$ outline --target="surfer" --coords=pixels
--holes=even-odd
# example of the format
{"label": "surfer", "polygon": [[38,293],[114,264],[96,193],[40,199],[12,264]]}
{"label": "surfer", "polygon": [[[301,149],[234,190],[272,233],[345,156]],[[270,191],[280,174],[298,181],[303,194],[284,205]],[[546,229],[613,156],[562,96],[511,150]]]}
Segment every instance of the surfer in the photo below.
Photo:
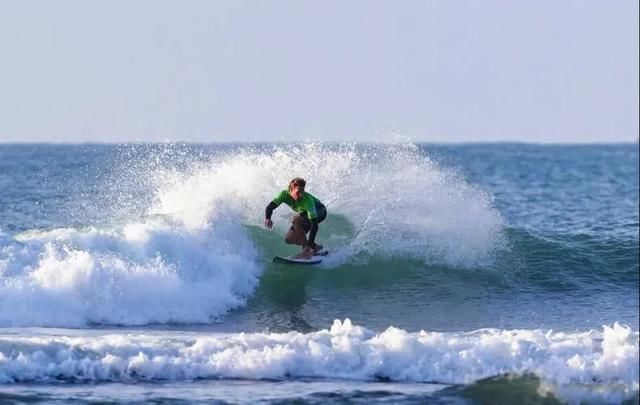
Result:
{"label": "surfer", "polygon": [[[318,224],[326,218],[327,214],[326,208],[321,201],[309,193],[305,191],[306,182],[303,178],[295,177],[289,184],[288,189],[282,190],[267,206],[265,210],[265,218],[264,223],[266,228],[271,229],[273,225],[271,218],[273,210],[279,206],[283,202],[289,206],[297,213],[292,220],[292,224],[285,237],[285,243],[303,246],[303,251],[295,257],[308,260],[315,253],[322,249],[322,245],[316,244],[315,240],[318,229]],[[307,232],[309,235],[307,239]]]}

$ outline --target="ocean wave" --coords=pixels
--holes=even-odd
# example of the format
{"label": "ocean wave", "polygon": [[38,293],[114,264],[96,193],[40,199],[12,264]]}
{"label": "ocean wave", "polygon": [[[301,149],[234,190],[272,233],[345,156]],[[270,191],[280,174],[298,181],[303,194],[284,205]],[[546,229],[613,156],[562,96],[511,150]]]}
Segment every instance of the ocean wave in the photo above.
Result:
{"label": "ocean wave", "polygon": [[[33,230],[14,235],[0,232],[0,326],[84,326],[92,324],[141,325],[155,323],[207,323],[244,303],[254,293],[263,272],[274,268],[267,263],[273,255],[293,252],[281,241],[293,215],[286,206],[274,211],[275,231],[262,228],[265,204],[297,174],[308,179],[308,190],[322,199],[329,208],[329,216],[322,225],[317,239],[332,251],[319,269],[340,269],[340,273],[324,279],[331,283],[358,282],[364,273],[372,283],[395,283],[403,274],[390,272],[399,268],[417,279],[410,287],[430,296],[441,298],[440,285],[445,291],[451,282],[473,291],[487,282],[517,288],[514,292],[532,289],[554,292],[562,290],[594,291],[600,281],[636,288],[638,280],[638,241],[558,233],[551,236],[505,225],[499,212],[493,207],[491,195],[468,181],[456,171],[434,162],[423,149],[411,144],[374,145],[309,143],[293,145],[260,145],[225,147],[210,153],[175,153],[163,146],[144,147],[145,153],[125,154],[104,189],[96,197],[95,211],[112,205],[127,216],[102,223],[45,230]],[[136,209],[121,209],[121,204],[133,204]],[[92,207],[91,201],[82,201],[83,206]]]}
{"label": "ocean wave", "polygon": [[91,336],[58,335],[42,330],[21,331],[17,334],[7,333],[0,335],[0,382],[7,384],[18,382],[99,382],[178,381],[202,378],[279,379],[313,378],[364,381],[378,380],[402,382],[425,382],[447,384],[468,384],[496,376],[512,375],[516,376],[533,375],[540,379],[544,388],[563,399],[572,401],[589,400],[615,402],[638,395],[638,332],[619,324],[604,327],[602,331],[564,332],[537,330],[511,330],[485,329],[468,332],[439,333],[422,331],[414,333],[391,327],[378,334],[347,321],[335,320],[331,328],[305,334],[294,332],[280,334],[270,333],[209,334],[190,332],[92,332]]}
{"label": "ocean wave", "polygon": [[635,287],[638,283],[639,248],[637,235],[631,238],[614,238],[588,234],[579,234],[557,231],[553,233],[545,233],[511,227],[507,227],[504,234],[509,242],[510,252],[494,262],[502,269],[513,269],[509,272],[518,276],[520,281],[525,280],[534,284],[559,287],[558,279],[570,286],[582,287],[604,282]]}
{"label": "ocean wave", "polygon": [[12,238],[5,234],[0,236],[0,326],[53,326],[82,327],[91,324],[136,325],[155,323],[209,323],[216,317],[244,303],[256,286],[262,269],[257,260],[258,252],[242,228],[235,225],[232,219],[222,216],[201,227],[189,228],[158,218],[111,228],[57,229],[46,231],[31,231]]}

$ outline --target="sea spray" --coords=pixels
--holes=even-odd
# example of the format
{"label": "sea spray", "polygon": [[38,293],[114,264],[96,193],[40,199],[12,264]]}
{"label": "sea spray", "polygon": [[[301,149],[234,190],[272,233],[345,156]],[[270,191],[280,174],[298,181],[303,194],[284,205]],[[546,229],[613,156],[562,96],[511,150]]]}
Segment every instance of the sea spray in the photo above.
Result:
{"label": "sea spray", "polygon": [[[156,177],[156,201],[149,213],[170,215],[190,226],[203,222],[218,205],[230,206],[245,214],[244,223],[261,226],[264,207],[295,175],[307,179],[307,190],[317,196],[328,206],[329,214],[345,218],[351,225],[349,233],[321,231],[319,237],[324,239],[329,247],[340,248],[334,258],[334,264],[373,256],[394,257],[411,257],[434,263],[465,266],[476,266],[491,259],[494,252],[505,247],[500,214],[492,207],[490,195],[465,181],[455,170],[440,167],[413,144],[372,145],[307,143],[307,144],[241,147],[223,156],[216,156],[207,162],[194,163],[187,171],[174,171]],[[290,212],[283,209],[275,211],[276,228],[281,232],[288,228]],[[343,260],[335,262],[338,255]]]}

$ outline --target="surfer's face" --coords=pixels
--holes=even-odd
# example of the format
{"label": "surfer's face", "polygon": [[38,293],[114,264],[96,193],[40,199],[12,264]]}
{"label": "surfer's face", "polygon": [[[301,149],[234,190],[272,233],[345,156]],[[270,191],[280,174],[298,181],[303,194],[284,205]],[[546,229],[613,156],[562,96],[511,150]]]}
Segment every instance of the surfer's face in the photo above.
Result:
{"label": "surfer's face", "polygon": [[298,200],[302,198],[304,192],[304,188],[297,186],[293,186],[295,187],[290,188],[289,192],[292,198],[297,201]]}

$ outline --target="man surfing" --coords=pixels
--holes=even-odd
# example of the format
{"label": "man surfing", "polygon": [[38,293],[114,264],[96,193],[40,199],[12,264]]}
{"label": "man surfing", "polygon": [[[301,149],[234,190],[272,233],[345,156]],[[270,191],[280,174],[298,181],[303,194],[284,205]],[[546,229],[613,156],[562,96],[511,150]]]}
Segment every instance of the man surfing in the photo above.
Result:
{"label": "man surfing", "polygon": [[[306,182],[303,178],[295,177],[289,184],[288,189],[282,190],[267,206],[265,210],[265,218],[264,223],[266,228],[271,229],[273,225],[271,218],[274,209],[284,202],[299,214],[293,218],[291,227],[285,237],[285,243],[298,245],[303,247],[303,251],[294,257],[297,259],[309,259],[317,252],[322,249],[322,245],[316,244],[315,240],[318,229],[318,224],[326,218],[327,214],[326,208],[321,201],[309,193],[305,191]],[[307,232],[309,235],[307,239]]]}

